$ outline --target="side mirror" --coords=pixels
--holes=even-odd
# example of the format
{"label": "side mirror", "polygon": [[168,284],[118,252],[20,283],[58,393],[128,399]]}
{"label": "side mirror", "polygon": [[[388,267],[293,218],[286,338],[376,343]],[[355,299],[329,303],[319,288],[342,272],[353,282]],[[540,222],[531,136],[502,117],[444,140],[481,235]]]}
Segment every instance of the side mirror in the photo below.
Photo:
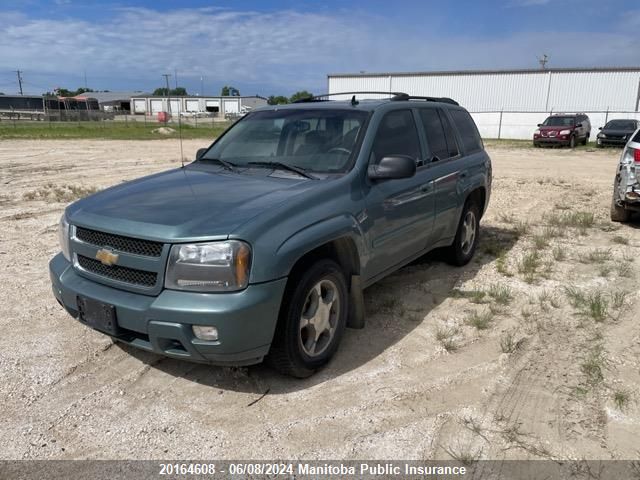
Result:
{"label": "side mirror", "polygon": [[540,123],[536,125],[539,127],[540,127],[543,125]]}
{"label": "side mirror", "polygon": [[201,148],[197,150],[196,155],[196,160],[198,160],[207,152],[208,148]]}
{"label": "side mirror", "polygon": [[414,176],[416,172],[416,162],[412,157],[405,155],[396,155],[392,156],[383,157],[377,165],[370,165],[368,169],[368,177],[373,180],[395,179],[408,178]]}
{"label": "side mirror", "polygon": [[601,130],[604,128],[602,127],[597,128],[600,130]]}

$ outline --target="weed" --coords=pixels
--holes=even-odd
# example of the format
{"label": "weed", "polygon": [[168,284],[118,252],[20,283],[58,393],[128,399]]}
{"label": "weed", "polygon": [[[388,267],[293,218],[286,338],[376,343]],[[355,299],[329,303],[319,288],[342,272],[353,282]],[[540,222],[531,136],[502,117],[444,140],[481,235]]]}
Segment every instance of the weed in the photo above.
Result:
{"label": "weed", "polygon": [[488,295],[492,298],[500,305],[508,305],[513,298],[511,288],[505,285],[493,284],[489,286]]}
{"label": "weed", "polygon": [[503,353],[514,353],[519,347],[521,342],[515,340],[515,334],[512,330],[504,334],[500,339],[500,348]]}
{"label": "weed", "polygon": [[498,216],[498,220],[503,223],[512,224],[516,222],[516,216],[512,213],[506,214],[508,213],[500,213]]}
{"label": "weed", "polygon": [[617,291],[612,294],[612,306],[616,309],[621,309],[624,304],[626,298],[628,294],[628,292],[621,291]]}
{"label": "weed", "polygon": [[52,183],[48,183],[36,190],[29,191],[23,194],[23,198],[30,201],[37,200],[52,201],[66,203],[88,196],[98,191],[98,187],[87,187],[76,185],[56,185]]}
{"label": "weed", "polygon": [[532,239],[536,250],[540,250],[545,248],[549,246],[549,240],[545,235],[541,234],[537,234],[532,237]]}
{"label": "weed", "polygon": [[588,384],[593,385],[599,385],[604,379],[604,370],[606,362],[602,345],[595,345],[581,364],[581,371],[586,375]]}
{"label": "weed", "polygon": [[556,203],[555,205],[554,203],[554,209],[563,211],[570,210],[571,207],[570,206]]}
{"label": "weed", "polygon": [[629,242],[628,238],[620,235],[617,235],[612,238],[612,242],[623,245],[627,245],[630,243]]}
{"label": "weed", "polygon": [[501,274],[508,277],[512,277],[513,275],[506,265],[506,256],[503,254],[496,259],[496,270]]}
{"label": "weed", "polygon": [[532,317],[533,313],[531,310],[526,307],[522,307],[521,311],[521,315],[525,320],[529,320]]}
{"label": "weed", "polygon": [[613,266],[609,264],[604,264],[599,267],[598,271],[599,275],[603,277],[607,277],[611,272],[613,270]]}
{"label": "weed", "polygon": [[455,298],[464,298],[469,299],[472,303],[479,304],[487,303],[487,300],[485,299],[486,293],[482,290],[476,290],[478,289],[470,290],[466,290],[454,289],[452,292],[452,296]]}
{"label": "weed", "polygon": [[469,466],[478,461],[481,457],[482,453],[481,449],[476,450],[472,448],[470,444],[462,446],[458,442],[458,447],[454,449],[453,447],[448,448],[442,447],[445,452],[453,458],[464,465]]}
{"label": "weed", "polygon": [[538,269],[540,265],[540,259],[538,253],[535,251],[527,254],[521,259],[518,268],[519,273],[523,274],[527,283],[533,283]]}
{"label": "weed", "polygon": [[490,310],[486,310],[480,314],[478,311],[475,311],[467,318],[466,323],[474,327],[479,330],[484,330],[488,329],[492,322],[494,313]]}
{"label": "weed", "polygon": [[632,276],[633,271],[632,266],[628,263],[624,261],[620,262],[618,262],[617,267],[616,267],[618,275],[621,277],[628,278]]}
{"label": "weed", "polygon": [[530,226],[528,222],[522,221],[517,221],[514,225],[513,230],[515,234],[518,238],[523,236],[527,234],[530,230]]}
{"label": "weed", "polygon": [[442,345],[445,350],[450,353],[454,352],[459,348],[454,338],[459,332],[458,328],[441,326],[436,330],[436,338]]}
{"label": "weed", "polygon": [[556,261],[560,262],[566,259],[566,254],[565,250],[561,247],[557,246],[553,248],[552,253],[553,257]]}
{"label": "weed", "polygon": [[628,391],[622,390],[616,390],[613,394],[613,399],[615,404],[618,409],[622,411],[626,407],[630,400],[630,395]]}
{"label": "weed", "polygon": [[564,212],[559,214],[555,213],[550,214],[543,217],[550,225],[557,227],[570,227],[577,228],[582,230],[593,227],[595,222],[594,214],[591,212],[577,211],[579,212]]}
{"label": "weed", "polygon": [[580,259],[581,263],[594,263],[601,264],[611,259],[612,258],[612,254],[610,249],[594,249],[587,254],[587,256]]}

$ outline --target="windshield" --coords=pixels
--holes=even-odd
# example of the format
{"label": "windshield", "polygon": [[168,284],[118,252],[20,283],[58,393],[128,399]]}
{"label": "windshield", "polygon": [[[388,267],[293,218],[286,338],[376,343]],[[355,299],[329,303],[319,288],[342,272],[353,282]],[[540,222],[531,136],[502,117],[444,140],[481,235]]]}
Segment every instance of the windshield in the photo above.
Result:
{"label": "windshield", "polygon": [[612,120],[605,125],[606,130],[607,129],[632,130],[637,129],[635,121],[631,120]]}
{"label": "windshield", "polygon": [[574,126],[575,122],[575,117],[568,117],[554,116],[552,117],[548,117],[543,124],[545,126],[552,126],[559,127],[570,126]]}
{"label": "windshield", "polygon": [[356,147],[356,139],[367,118],[367,112],[353,110],[313,109],[283,109],[251,113],[235,124],[201,159],[219,159],[237,166],[250,166],[256,162],[279,162],[311,172],[326,173],[341,173],[349,170],[351,154]]}

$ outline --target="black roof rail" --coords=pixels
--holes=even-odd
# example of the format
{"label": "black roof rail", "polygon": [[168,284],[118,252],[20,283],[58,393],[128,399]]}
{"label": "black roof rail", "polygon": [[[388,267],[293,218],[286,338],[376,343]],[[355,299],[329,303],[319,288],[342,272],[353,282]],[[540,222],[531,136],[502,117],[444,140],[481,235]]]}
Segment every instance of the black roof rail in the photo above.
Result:
{"label": "black roof rail", "polygon": [[326,97],[336,96],[341,95],[350,95],[373,94],[384,95],[391,96],[393,100],[393,98],[403,95],[407,95],[407,94],[400,92],[370,91],[356,91],[352,92],[345,92],[329,93],[318,95],[311,96],[302,98],[295,101],[292,103],[299,103],[314,102],[327,101]]}
{"label": "black roof rail", "polygon": [[425,101],[435,102],[446,103],[454,105],[459,106],[459,103],[452,99],[447,97],[439,97],[421,96],[417,96],[409,95],[404,93],[400,93],[390,99],[393,101],[424,100]]}

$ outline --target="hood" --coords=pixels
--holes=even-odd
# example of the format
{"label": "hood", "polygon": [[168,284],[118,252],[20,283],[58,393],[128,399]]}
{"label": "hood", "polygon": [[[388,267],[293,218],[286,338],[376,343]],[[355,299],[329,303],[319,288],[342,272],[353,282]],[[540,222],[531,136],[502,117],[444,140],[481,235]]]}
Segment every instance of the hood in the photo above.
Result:
{"label": "hood", "polygon": [[603,128],[600,132],[607,135],[622,136],[628,136],[632,135],[635,131],[635,129],[621,129],[611,128],[607,129]]}
{"label": "hood", "polygon": [[282,178],[260,175],[231,173],[220,169],[216,166],[206,167],[187,166],[118,185],[81,200],[68,207],[67,216],[71,224],[118,234],[167,242],[171,241],[226,238],[232,231],[249,220],[323,181],[301,179],[297,177]]}

